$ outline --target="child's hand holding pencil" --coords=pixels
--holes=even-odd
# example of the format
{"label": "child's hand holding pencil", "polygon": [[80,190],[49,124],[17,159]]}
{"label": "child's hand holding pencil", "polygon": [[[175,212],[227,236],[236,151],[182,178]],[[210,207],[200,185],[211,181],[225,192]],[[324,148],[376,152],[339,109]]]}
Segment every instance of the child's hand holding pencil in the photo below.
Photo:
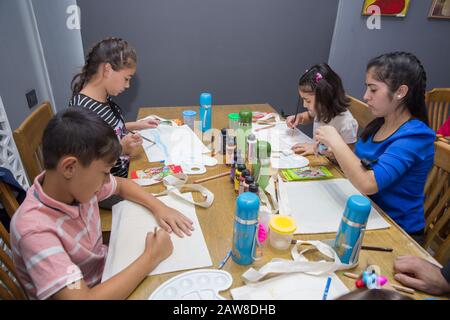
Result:
{"label": "child's hand holding pencil", "polygon": [[161,228],[155,227],[154,232],[147,232],[144,254],[149,260],[150,265],[154,267],[162,261],[171,255],[173,250],[173,246],[172,241],[169,234],[165,230]]}

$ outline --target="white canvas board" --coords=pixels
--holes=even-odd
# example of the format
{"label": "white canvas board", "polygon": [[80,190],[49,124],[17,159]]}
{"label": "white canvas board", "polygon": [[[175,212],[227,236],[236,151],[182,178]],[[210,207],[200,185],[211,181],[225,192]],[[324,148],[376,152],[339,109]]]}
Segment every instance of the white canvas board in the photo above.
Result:
{"label": "white canvas board", "polygon": [[[295,219],[297,226],[296,234],[307,234],[337,232],[349,196],[361,193],[352,185],[348,179],[334,179],[319,181],[297,182],[285,182],[279,179],[280,197],[280,213],[290,215]],[[371,230],[389,228],[390,224],[372,207],[369,217],[366,229]]]}
{"label": "white canvas board", "polygon": [[[149,230],[153,232],[157,223],[150,211],[138,204],[127,201],[123,201],[113,206],[112,212],[113,218],[109,249],[102,280],[105,281],[125,268],[136,259],[144,252],[146,235]],[[160,263],[149,275],[154,275],[183,270],[198,268],[208,267],[212,265],[212,261],[196,214],[194,205],[186,202],[174,196],[170,195],[158,198],[167,205],[181,212],[194,222],[194,230],[191,236],[185,236],[181,238],[172,233],[171,238],[174,246],[173,253],[165,260]],[[189,194],[191,198],[193,194]]]}
{"label": "white canvas board", "polygon": [[[293,273],[279,276],[254,284],[250,284],[240,287],[231,290],[231,294],[234,300],[322,300],[328,277],[328,275],[315,276],[302,273]],[[349,290],[334,272],[331,276],[331,282],[326,300],[331,300],[335,299],[349,292]]]}

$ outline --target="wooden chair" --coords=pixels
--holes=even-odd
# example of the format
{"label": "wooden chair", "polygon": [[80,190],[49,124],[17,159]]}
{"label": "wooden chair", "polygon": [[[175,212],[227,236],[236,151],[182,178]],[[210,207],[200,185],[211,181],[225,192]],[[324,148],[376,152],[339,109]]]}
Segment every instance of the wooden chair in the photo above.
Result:
{"label": "wooden chair", "polygon": [[442,264],[446,263],[450,255],[450,164],[450,145],[438,140],[435,144],[435,154],[434,165],[428,177],[425,187],[425,216],[426,222],[424,248],[429,249],[434,252],[434,257]]}
{"label": "wooden chair", "polygon": [[426,103],[428,111],[428,115],[431,128],[436,132],[440,127],[447,119],[449,115],[450,101],[450,88],[435,88],[426,93]]}
{"label": "wooden chair", "polygon": [[362,101],[355,98],[349,95],[346,96],[350,99],[350,103],[349,110],[357,121],[360,129],[363,129],[375,118],[371,112],[367,104]]}
{"label": "wooden chair", "polygon": [[18,149],[21,159],[26,171],[31,184],[33,183],[35,177],[43,171],[42,140],[44,129],[53,116],[53,114],[50,103],[47,101],[42,104],[29,116],[23,122],[13,133],[14,139]]}
{"label": "wooden chair", "polygon": [[[0,224],[0,299],[8,300],[15,299],[27,299],[23,289],[18,281],[18,277],[14,267],[11,256],[11,247],[9,238],[9,234],[1,222]],[[0,183],[0,199],[8,214],[12,217],[12,216],[19,206],[9,186],[1,182]]]}
{"label": "wooden chair", "polygon": [[11,218],[13,217],[12,216],[19,206],[19,205],[12,191],[8,185],[2,182],[0,182],[0,200],[3,206],[10,217]]}

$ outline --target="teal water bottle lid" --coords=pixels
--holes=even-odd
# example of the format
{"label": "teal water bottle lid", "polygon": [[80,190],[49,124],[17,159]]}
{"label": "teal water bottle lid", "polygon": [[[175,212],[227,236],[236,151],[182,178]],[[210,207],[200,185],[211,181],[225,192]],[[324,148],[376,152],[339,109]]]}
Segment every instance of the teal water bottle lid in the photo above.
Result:
{"label": "teal water bottle lid", "polygon": [[348,198],[347,203],[347,219],[355,223],[362,224],[366,223],[370,213],[371,209],[371,204],[370,200],[365,197],[361,195],[353,195]]}
{"label": "teal water bottle lid", "polygon": [[200,105],[206,105],[210,106],[212,103],[212,97],[210,93],[201,93],[200,98]]}
{"label": "teal water bottle lid", "polygon": [[259,197],[255,193],[251,192],[245,192],[238,196],[236,201],[237,203],[236,215],[243,220],[257,220],[258,214],[260,203]]}
{"label": "teal water bottle lid", "polygon": [[237,113],[230,113],[229,115],[228,113],[228,118],[233,121],[239,121],[239,114]]}

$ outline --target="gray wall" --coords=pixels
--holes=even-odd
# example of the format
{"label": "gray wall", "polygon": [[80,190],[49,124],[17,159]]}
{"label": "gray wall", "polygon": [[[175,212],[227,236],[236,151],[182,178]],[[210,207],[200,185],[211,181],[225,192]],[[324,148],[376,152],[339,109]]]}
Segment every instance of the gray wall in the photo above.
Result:
{"label": "gray wall", "polygon": [[138,71],[131,88],[117,99],[128,119],[135,119],[139,106],[154,106],[197,105],[199,94],[203,91],[212,91],[214,104],[269,103],[279,110],[283,109],[287,113],[294,113],[297,101],[297,83],[299,75],[310,65],[328,60],[338,2],[327,0],[172,0],[95,0],[78,0],[82,18],[81,30],[85,52],[97,41],[109,36],[124,37],[136,48],[138,55]]}
{"label": "gray wall", "polygon": [[43,49],[54,98],[57,110],[62,110],[66,108],[71,95],[70,84],[73,74],[73,70],[80,67],[84,64],[84,55],[80,29],[69,29],[66,24],[69,15],[65,12],[70,5],[76,4],[76,0],[32,0],[40,37]]}
{"label": "gray wall", "polygon": [[36,90],[39,102],[50,99],[51,98],[46,84],[45,74],[41,64],[40,56],[38,45],[34,36],[32,20],[30,16],[30,8],[27,1],[15,1],[1,0],[0,5],[0,95],[2,96],[6,111],[12,130],[19,126],[30,112],[25,96],[26,92],[34,88]]}
{"label": "gray wall", "polygon": [[28,108],[25,93],[32,89],[36,89],[39,104],[48,99],[58,111],[66,107],[70,95],[69,86],[73,70],[84,62],[80,30],[67,30],[66,23],[67,16],[66,7],[72,4],[76,4],[76,0],[0,0],[0,91],[12,130],[18,127],[23,120],[33,111]]}
{"label": "gray wall", "polygon": [[405,18],[381,17],[381,30],[369,30],[366,26],[367,17],[361,15],[363,1],[356,1],[340,0],[333,39],[330,52],[329,63],[342,78],[347,92],[356,97],[361,99],[365,89],[365,68],[369,59],[383,53],[394,51],[409,51],[415,54],[422,62],[427,72],[428,82],[428,89],[435,87],[450,87],[450,61],[449,57],[450,47],[450,20],[427,19],[428,14],[431,4],[431,0],[411,1],[409,10]]}

